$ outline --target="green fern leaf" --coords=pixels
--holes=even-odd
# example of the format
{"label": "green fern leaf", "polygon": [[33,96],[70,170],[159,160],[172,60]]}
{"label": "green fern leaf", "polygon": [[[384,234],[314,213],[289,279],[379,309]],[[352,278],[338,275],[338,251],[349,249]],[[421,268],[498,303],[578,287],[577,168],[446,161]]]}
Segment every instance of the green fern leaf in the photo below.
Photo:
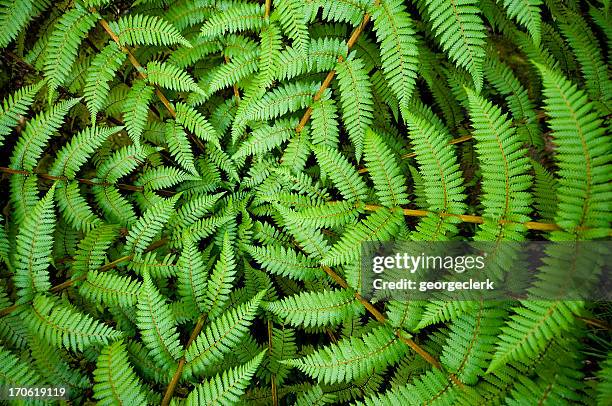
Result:
{"label": "green fern leaf", "polygon": [[247,363],[226,371],[196,386],[186,399],[185,404],[189,406],[224,404],[238,404],[251,378],[255,373],[264,356],[267,351],[263,351]]}
{"label": "green fern leaf", "polygon": [[140,380],[129,363],[126,345],[121,341],[117,341],[110,345],[106,346],[98,357],[94,374],[94,397],[100,405],[106,405],[125,404],[138,405],[147,404]]}
{"label": "green fern leaf", "polygon": [[23,385],[40,385],[44,383],[44,380],[31,365],[15,355],[8,349],[1,345],[0,346],[0,381],[3,385],[15,387]]}
{"label": "green fern leaf", "polygon": [[99,127],[90,127],[83,130],[72,137],[71,141],[67,144],[58,152],[57,157],[48,173],[54,176],[62,176],[70,179],[74,179],[80,167],[87,162],[90,157],[101,144],[110,136],[122,130],[124,127],[113,127],[109,128]]}
{"label": "green fern leaf", "polygon": [[515,19],[520,24],[526,27],[533,40],[535,45],[539,46],[541,39],[541,12],[540,7],[543,1],[539,0],[504,0],[503,3],[509,17]]}
{"label": "green fern leaf", "polygon": [[52,100],[52,94],[62,85],[69,74],[73,64],[77,57],[78,50],[80,43],[86,36],[89,31],[100,17],[97,13],[91,13],[77,3],[74,8],[64,14],[56,24],[55,29],[49,39],[46,49],[44,70],[50,89],[49,100]]}
{"label": "green fern leaf", "polygon": [[195,159],[186,133],[180,125],[173,121],[168,121],[166,124],[165,139],[168,145],[168,149],[171,155],[176,159],[177,163],[190,173],[197,176],[198,172],[194,164]]}
{"label": "green fern leaf", "polygon": [[102,109],[110,91],[110,83],[125,60],[127,56],[119,47],[115,42],[110,42],[100,53],[96,55],[88,69],[85,81],[84,94],[88,109],[91,115],[91,122],[95,125],[97,113]]}
{"label": "green fern leaf", "polygon": [[320,273],[320,269],[316,263],[302,254],[291,249],[278,245],[267,245],[260,247],[247,247],[248,251],[257,263],[264,269],[274,274],[298,280],[312,280]]}
{"label": "green fern leaf", "polygon": [[8,46],[12,40],[16,38],[19,33],[27,24],[33,16],[33,0],[9,0],[0,3],[0,49]]}
{"label": "green fern leaf", "polygon": [[336,69],[340,92],[340,101],[342,109],[342,117],[352,143],[355,149],[355,155],[358,162],[361,158],[363,147],[363,141],[367,127],[372,123],[373,117],[373,106],[371,85],[364,67],[363,62],[352,53],[347,60],[338,63]]}
{"label": "green fern leaf", "polygon": [[208,314],[211,319],[216,317],[222,312],[227,301],[232,287],[232,283],[236,276],[235,251],[229,238],[229,234],[226,232],[223,238],[222,251],[213,271],[210,276],[207,289],[207,293],[205,303]]}
{"label": "green fern leaf", "polygon": [[[612,170],[609,151],[610,139],[593,105],[587,98],[585,93],[561,75],[542,66],[537,65],[543,79],[546,101],[545,108],[550,117],[549,126],[553,131],[554,141],[557,146],[556,154],[561,176],[558,189],[559,202],[556,223],[568,230],[573,230],[577,227],[608,228],[612,219],[612,210],[609,203],[612,192],[612,185],[609,181]],[[599,169],[594,170],[595,164]]]}
{"label": "green fern leaf", "polygon": [[38,332],[38,337],[43,337],[47,343],[58,348],[62,346],[73,351],[82,351],[89,347],[102,344],[103,345],[121,338],[123,334],[116,331],[110,327],[97,321],[90,316],[79,312],[71,305],[55,298],[39,294],[34,299],[30,313],[26,319],[31,331]]}
{"label": "green fern leaf", "polygon": [[248,333],[265,291],[262,291],[251,300],[234,308],[229,309],[218,317],[206,327],[204,331],[200,333],[193,343],[187,350],[185,356],[186,362],[185,371],[188,376],[200,374],[205,371],[206,367],[222,361],[225,355],[234,350]]}
{"label": "green fern leaf", "polygon": [[366,167],[375,187],[377,197],[383,206],[390,207],[405,205],[409,203],[405,177],[401,174],[400,169],[397,163],[393,158],[393,154],[385,144],[381,137],[373,131],[368,129],[365,136],[365,155]]}
{"label": "green fern leaf", "polygon": [[215,38],[227,33],[232,33],[250,30],[254,31],[262,28],[265,22],[264,17],[264,9],[263,5],[255,3],[236,2],[224,10],[220,10],[209,18],[202,26],[201,31],[201,35],[207,38]]}
{"label": "green fern leaf", "polygon": [[3,100],[0,106],[0,145],[2,145],[5,136],[9,134],[13,128],[18,124],[20,117],[26,113],[34,101],[35,96],[46,82],[40,81],[35,84],[21,88],[14,93]]}
{"label": "green fern leaf", "polygon": [[214,146],[219,147],[219,136],[214,128],[206,119],[203,115],[191,107],[183,103],[176,103],[176,122],[193,133],[199,138],[205,141],[212,143]]}
{"label": "green fern leaf", "polygon": [[191,47],[190,42],[185,39],[175,27],[160,17],[136,14],[134,15],[128,15],[121,18],[116,22],[109,23],[112,30],[118,38],[121,45],[127,45],[131,46],[138,45],[144,45],[169,46],[175,44],[180,44],[186,47]]}
{"label": "green fern leaf", "polygon": [[279,1],[274,1],[275,11],[273,17],[273,20],[278,12],[278,19],[286,35],[293,40],[293,47],[297,49],[302,55],[307,55],[308,51],[309,35],[306,25],[303,3],[302,3],[297,0],[285,0]]}
{"label": "green fern leaf", "polygon": [[66,183],[59,183],[56,188],[55,197],[62,216],[67,223],[71,225],[74,229],[86,232],[98,226],[102,221],[93,211],[81,193],[78,181],[73,181]]}
{"label": "green fern leaf", "polygon": [[[484,208],[483,218],[491,219],[492,223],[485,223],[475,239],[496,240],[501,234],[498,224],[500,220],[521,223],[529,221],[531,198],[528,191],[531,185],[531,177],[527,174],[530,168],[529,161],[521,147],[520,139],[513,130],[509,121],[499,108],[467,88],[470,114],[474,132],[474,136],[477,141],[476,146],[481,164],[483,180],[482,185],[483,193],[482,204]],[[510,239],[521,238],[510,233],[504,233],[504,237]]]}
{"label": "green fern leaf", "polygon": [[162,229],[174,210],[176,202],[180,196],[180,193],[171,198],[162,200],[157,204],[148,209],[143,215],[131,228],[126,238],[126,242],[124,248],[124,255],[130,255],[138,252],[142,253],[148,246],[152,242],[154,238]]}
{"label": "green fern leaf", "polygon": [[287,297],[281,301],[268,303],[263,308],[282,318],[288,323],[294,326],[314,327],[338,325],[344,320],[358,316],[362,314],[364,310],[363,306],[356,300],[353,292],[346,290],[330,290],[332,291],[314,292],[306,292],[296,295]]}
{"label": "green fern leaf", "polygon": [[141,287],[141,283],[127,276],[117,275],[111,272],[99,272],[91,270],[87,274],[87,279],[79,286],[79,293],[84,297],[95,303],[103,302],[109,306],[130,307],[135,305],[138,300],[138,293]]}
{"label": "green fern leaf", "polygon": [[19,139],[11,157],[11,168],[16,169],[31,170],[37,166],[37,162],[43,151],[44,146],[52,135],[60,128],[65,117],[68,113],[70,109],[78,103],[80,99],[69,99],[51,107],[49,111],[39,114],[28,123],[25,130]]}
{"label": "green fern leaf", "polygon": [[188,73],[175,66],[168,63],[163,63],[155,61],[152,61],[147,64],[146,68],[147,80],[150,84],[177,91],[187,92],[192,91],[197,93],[204,94],[202,90],[195,82]]}
{"label": "green fern leaf", "polygon": [[415,33],[410,16],[406,10],[401,0],[383,0],[373,7],[372,16],[377,39],[380,46],[383,73],[391,89],[398,100],[402,111],[408,109],[415,84],[418,65],[418,52],[415,37]]}
{"label": "green fern leaf", "polygon": [[134,144],[140,145],[140,140],[146,124],[149,112],[149,104],[153,98],[154,88],[146,84],[145,80],[139,80],[134,83],[125,100],[123,107],[123,113],[127,131]]}
{"label": "green fern leaf", "polygon": [[335,244],[322,260],[322,264],[330,266],[353,263],[358,260],[361,253],[360,248],[362,243],[370,241],[384,241],[394,237],[399,227],[404,221],[402,210],[392,210],[381,208],[376,211],[360,222],[346,230],[339,241]]}
{"label": "green fern leaf", "polygon": [[367,193],[367,186],[358,173],[348,160],[337,151],[320,145],[312,147],[321,168],[327,173],[334,184],[340,192],[344,199],[351,201],[357,200],[361,201],[365,200]]}
{"label": "green fern leaf", "polygon": [[206,309],[205,300],[207,292],[206,288],[207,284],[208,270],[199,251],[193,241],[186,239],[183,243],[183,249],[177,264],[179,269],[177,290],[179,295],[188,303],[202,312]]}
{"label": "green fern leaf", "polygon": [[156,288],[147,272],[143,274],[143,285],[139,293],[136,314],[136,324],[140,332],[142,340],[149,351],[149,356],[155,360],[156,364],[171,375],[177,367],[177,361],[181,356],[183,351],[179,340],[179,333],[176,327],[176,322],[165,299]]}
{"label": "green fern leaf", "polygon": [[482,66],[485,56],[484,45],[485,27],[478,13],[478,2],[474,0],[434,0],[426,3],[429,16],[435,35],[443,49],[457,66],[466,68],[471,75],[477,91],[482,88],[483,80]]}
{"label": "green fern leaf", "polygon": [[321,349],[301,359],[282,361],[297,368],[320,382],[326,383],[349,382],[383,370],[390,365],[397,363],[408,349],[388,327],[380,327],[359,338],[352,337],[342,340],[337,343]]}
{"label": "green fern leaf", "polygon": [[32,299],[36,292],[46,292],[51,286],[47,269],[51,261],[51,255],[53,243],[53,234],[55,227],[55,214],[53,204],[54,185],[47,193],[26,216],[19,229],[16,244],[14,283],[17,289],[18,298],[17,303],[25,303]]}

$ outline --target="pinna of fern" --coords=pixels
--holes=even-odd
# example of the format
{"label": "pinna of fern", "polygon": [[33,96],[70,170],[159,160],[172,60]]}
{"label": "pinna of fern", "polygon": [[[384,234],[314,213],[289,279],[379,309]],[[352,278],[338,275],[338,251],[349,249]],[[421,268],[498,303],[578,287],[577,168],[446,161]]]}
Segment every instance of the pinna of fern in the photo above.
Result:
{"label": "pinna of fern", "polygon": [[373,241],[467,241],[495,243],[495,275],[505,277],[517,262],[507,241],[551,240],[573,244],[574,251],[551,247],[529,290],[536,297],[561,291],[573,268],[589,268],[594,279],[602,271],[600,253],[577,251],[584,240],[607,240],[611,235],[608,71],[609,20],[605,3],[463,0],[252,1],[149,1],[115,4],[105,0],[78,1],[63,8],[43,0],[0,0],[0,22],[0,42],[8,74],[19,79],[8,85],[1,78],[0,135],[6,159],[0,168],[6,199],[0,231],[0,385],[68,385],[73,403],[196,404],[551,404],[609,404],[610,349],[592,336],[608,334],[609,314],[601,303],[563,300],[445,301],[439,294],[430,300],[377,302],[362,296],[360,244]]}

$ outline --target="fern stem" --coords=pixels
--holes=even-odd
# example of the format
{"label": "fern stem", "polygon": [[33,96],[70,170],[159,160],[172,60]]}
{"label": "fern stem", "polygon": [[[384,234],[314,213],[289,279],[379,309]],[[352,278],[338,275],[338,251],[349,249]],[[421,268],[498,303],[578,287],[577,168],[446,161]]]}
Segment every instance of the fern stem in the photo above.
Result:
{"label": "fern stem", "polygon": [[[161,406],[167,406],[171,399],[177,384],[180,378],[186,361],[184,355],[180,358],[177,369],[168,385],[161,403]],[[207,316],[206,314],[201,314],[193,330],[190,335],[188,342],[185,348],[187,350],[200,333],[203,327],[206,320]]]}
{"label": "fern stem", "polygon": [[[481,224],[486,220],[481,216],[469,215],[464,215],[448,213],[437,213],[425,210],[408,209],[404,208],[403,211],[404,216],[411,217],[424,217],[433,214],[443,217],[454,217],[459,219],[463,222]],[[562,229],[557,224],[529,221],[531,222],[521,223],[528,229],[542,231],[557,231]],[[382,206],[366,204],[364,208],[370,211],[375,211],[381,208]],[[513,222],[506,220],[500,220],[500,224],[513,224]]]}
{"label": "fern stem", "polygon": [[265,0],[265,11],[264,18],[268,19],[270,15],[271,7],[271,1],[273,0]]}
{"label": "fern stem", "polygon": [[[352,33],[347,43],[347,49],[350,50],[362,33],[365,27],[368,23],[371,17],[369,13],[366,13],[361,22]],[[336,72],[335,70],[330,70],[313,99],[314,102],[318,101],[323,95],[325,91],[329,86],[334,77]],[[300,133],[310,118],[312,113],[312,109],[309,105],[296,128],[296,132]],[[344,59],[341,55],[338,59],[338,62],[342,62]],[[379,0],[376,0],[375,5],[379,4]]]}

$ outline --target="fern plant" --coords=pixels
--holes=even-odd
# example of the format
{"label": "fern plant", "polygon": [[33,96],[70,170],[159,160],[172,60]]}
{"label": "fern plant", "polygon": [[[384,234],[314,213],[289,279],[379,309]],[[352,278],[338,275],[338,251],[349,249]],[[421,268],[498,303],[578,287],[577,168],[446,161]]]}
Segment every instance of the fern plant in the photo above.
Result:
{"label": "fern plant", "polygon": [[[600,252],[581,251],[582,241],[608,241],[612,235],[612,169],[610,48],[612,24],[608,1],[472,0],[201,0],[112,2],[107,0],[0,0],[1,95],[0,128],[2,208],[0,234],[0,387],[14,387],[65,387],[70,404],[317,405],[331,404],[384,405],[610,404],[612,397],[611,313],[608,301],[550,299],[551,292],[564,292],[575,271],[595,278],[607,271]],[[360,246],[375,241],[466,241],[493,245],[492,276],[510,279],[522,255],[505,242],[552,241],[568,245],[551,245],[528,288],[529,297],[504,300],[392,300],[375,302],[364,295]]]}

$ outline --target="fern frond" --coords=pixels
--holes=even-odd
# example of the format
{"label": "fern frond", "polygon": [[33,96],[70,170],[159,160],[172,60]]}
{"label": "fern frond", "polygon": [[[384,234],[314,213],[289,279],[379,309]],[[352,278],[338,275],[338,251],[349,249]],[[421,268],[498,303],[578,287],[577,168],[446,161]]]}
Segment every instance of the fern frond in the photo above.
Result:
{"label": "fern frond", "polygon": [[476,308],[454,320],[450,327],[448,341],[444,346],[441,361],[447,370],[457,375],[461,382],[472,385],[476,384],[480,376],[484,375],[494,351],[497,336],[500,332],[506,312],[497,302],[493,304],[481,302]]}
{"label": "fern frond", "polygon": [[55,176],[62,176],[70,179],[74,179],[80,167],[89,160],[90,157],[101,144],[110,136],[122,130],[124,127],[112,127],[108,128],[100,127],[89,127],[81,131],[72,137],[69,143],[64,146],[57,154],[56,159],[50,169],[49,174]]}
{"label": "fern frond", "polygon": [[150,61],[146,67],[147,80],[150,84],[177,91],[187,92],[191,91],[202,94],[204,93],[189,74],[180,68],[164,62]]}
{"label": "fern frond", "polygon": [[543,1],[539,0],[504,0],[503,4],[509,17],[515,19],[520,24],[526,27],[533,40],[535,45],[539,46],[541,39],[541,12],[540,7]]}
{"label": "fern frond", "polygon": [[558,182],[540,163],[532,160],[532,165],[535,173],[533,190],[534,196],[534,204],[537,209],[539,214],[543,220],[553,223],[558,204],[557,194]]}
{"label": "fern frond", "polygon": [[201,31],[201,35],[207,38],[215,38],[227,33],[233,33],[243,31],[256,31],[262,28],[265,23],[264,16],[264,8],[262,4],[253,3],[249,3],[238,1],[231,6],[224,10],[220,10],[211,16],[202,26]]}
{"label": "fern frond", "polygon": [[346,230],[339,241],[333,245],[321,262],[326,265],[331,266],[352,263],[358,260],[361,253],[360,247],[362,243],[370,241],[385,241],[394,237],[399,227],[404,221],[403,212],[400,210],[381,208],[376,211],[360,222]]}
{"label": "fern frond", "polygon": [[322,99],[314,102],[312,106],[311,141],[313,145],[322,144],[330,148],[335,149],[339,141],[339,130],[337,108],[333,99]]}
{"label": "fern frond", "polygon": [[301,359],[282,361],[288,365],[293,366],[320,382],[327,383],[348,382],[383,370],[390,365],[396,364],[408,349],[388,327],[379,327],[359,338],[350,337],[323,348]]}
{"label": "fern frond", "polygon": [[141,383],[129,362],[127,349],[125,344],[121,341],[117,341],[103,348],[97,360],[94,372],[94,380],[95,384],[93,385],[94,397],[100,405],[130,404],[135,405],[147,404]]}
{"label": "fern frond", "polygon": [[106,253],[116,237],[118,233],[118,227],[114,225],[109,225],[103,224],[88,232],[83,239],[79,242],[78,247],[71,266],[72,271],[75,277],[95,270],[103,264],[106,258]]}
{"label": "fern frond", "polygon": [[218,317],[203,330],[193,343],[187,350],[185,356],[186,361],[185,372],[188,376],[201,374],[206,367],[222,361],[225,355],[237,347],[239,344],[248,333],[265,291],[262,291],[249,301],[234,308],[229,309]]}
{"label": "fern frond", "polygon": [[115,42],[109,42],[101,52],[94,57],[87,71],[87,75],[85,80],[84,95],[91,118],[92,123],[95,124],[97,113],[102,109],[110,91],[110,83],[118,70],[125,60],[127,56],[123,53]]}
{"label": "fern frond", "polygon": [[135,169],[141,162],[144,158],[144,154],[141,148],[135,145],[129,145],[118,150],[112,155],[107,158],[98,168],[96,172],[96,177],[106,183],[115,184],[121,177],[125,176]]}
{"label": "fern frond", "polygon": [[248,121],[262,121],[274,119],[286,114],[292,112],[305,108],[311,103],[313,95],[317,92],[319,86],[317,83],[299,82],[292,82],[268,92],[260,99],[250,106],[250,108],[244,113],[244,117],[237,117],[236,120],[245,119]]}
{"label": "fern frond", "polygon": [[82,196],[78,181],[72,181],[67,183],[59,183],[56,188],[55,197],[64,220],[75,229],[86,232],[98,226],[102,220],[93,212],[86,199]]}
{"label": "fern frond", "polygon": [[83,389],[91,387],[91,383],[87,375],[78,370],[71,368],[68,362],[69,358],[67,353],[62,350],[48,346],[45,342],[34,337],[30,341],[30,345],[37,370],[48,380],[53,380],[57,382],[71,387]]}
{"label": "fern frond", "polygon": [[219,139],[220,137],[214,128],[206,119],[202,114],[186,104],[182,103],[176,103],[176,122],[193,133],[199,138],[205,141],[209,142],[218,147]]}
{"label": "fern frond", "polygon": [[183,128],[174,121],[167,121],[165,128],[165,139],[168,145],[168,149],[170,153],[176,160],[179,165],[193,175],[197,176],[198,172],[194,164],[195,159],[186,133]]}
{"label": "fern frond", "polygon": [[435,0],[426,2],[429,18],[436,37],[444,51],[448,54],[451,60],[459,67],[466,68],[471,75],[475,86],[478,91],[482,88],[483,82],[482,66],[485,56],[484,46],[485,28],[481,18],[478,14],[478,2],[474,0]]}
{"label": "fern frond", "polygon": [[181,255],[178,261],[177,266],[179,271],[178,276],[177,292],[184,300],[195,308],[203,312],[206,308],[205,304],[208,269],[205,264],[201,255],[193,241],[186,239],[183,243],[183,247]]}
{"label": "fern frond", "polygon": [[28,23],[33,16],[33,0],[9,0],[7,1],[3,1],[0,5],[0,49],[8,46],[12,40],[16,38],[19,33]]}
{"label": "fern frond", "polygon": [[143,215],[131,228],[126,238],[126,242],[124,248],[124,255],[130,255],[138,252],[142,253],[148,246],[152,242],[154,238],[162,229],[174,210],[176,202],[180,196],[179,193],[171,198],[162,200],[157,204],[148,209]]}
{"label": "fern frond", "polygon": [[92,270],[87,273],[87,279],[79,286],[79,294],[93,302],[102,302],[109,306],[130,307],[136,305],[138,298],[138,293],[141,287],[141,283],[127,276],[118,275],[111,272],[99,272]]}
{"label": "fern frond", "polygon": [[139,45],[145,45],[168,46],[176,44],[180,44],[187,47],[191,47],[190,42],[185,39],[175,27],[160,17],[137,14],[122,17],[118,21],[109,23],[112,30],[118,38],[121,44],[130,46]]}
{"label": "fern frond", "polygon": [[258,129],[254,130],[248,139],[241,143],[237,151],[231,158],[236,161],[250,155],[261,155],[279,146],[293,136],[295,132],[295,128],[297,124],[297,120],[277,120],[273,126],[264,125]]}
{"label": "fern frond", "polygon": [[274,274],[298,280],[312,280],[321,272],[316,262],[293,250],[279,245],[267,245],[260,247],[251,246],[246,249],[256,262],[264,269]]}
{"label": "fern frond", "polygon": [[186,406],[192,406],[222,404],[238,404],[251,378],[255,373],[267,350],[264,350],[249,362],[226,371],[196,386],[193,391],[189,394],[185,402]]}
{"label": "fern frond", "polygon": [[49,100],[51,100],[52,95],[68,76],[77,56],[78,49],[81,42],[100,17],[97,13],[90,12],[77,3],[74,8],[63,14],[56,24],[54,30],[49,39],[46,49],[44,70],[50,90]]}
{"label": "fern frond", "polygon": [[15,355],[1,344],[0,347],[0,381],[3,385],[16,387],[22,385],[39,385],[44,383],[44,380],[31,365]]}
{"label": "fern frond", "polygon": [[408,109],[408,104],[411,98],[415,84],[418,65],[418,50],[416,44],[415,33],[410,16],[406,10],[401,0],[382,0],[377,5],[372,7],[372,14],[377,40],[380,45],[380,54],[382,62],[382,69],[389,86],[399,101],[401,111]]}
{"label": "fern frond", "polygon": [[550,117],[549,125],[553,132],[560,177],[558,190],[559,202],[557,214],[555,218],[557,224],[567,230],[573,230],[577,227],[608,228],[612,219],[612,209],[609,204],[612,193],[612,185],[609,181],[612,170],[611,157],[609,153],[610,138],[593,104],[588,99],[585,93],[560,74],[538,64],[537,66],[542,75],[546,100],[545,108]]}
{"label": "fern frond", "polygon": [[32,331],[38,332],[38,336],[42,338],[50,345],[57,347],[64,347],[73,351],[82,351],[86,348],[100,344],[104,345],[121,338],[123,334],[89,316],[79,312],[71,305],[53,297],[38,294],[34,299],[32,307],[26,320]]}
{"label": "fern frond", "polygon": [[221,314],[228,299],[236,273],[235,252],[227,232],[223,237],[222,250],[219,258],[215,265],[215,267],[209,278],[205,303],[209,318],[214,318]]}
{"label": "fern frond", "polygon": [[154,359],[157,365],[172,374],[177,366],[177,361],[181,356],[183,351],[179,340],[179,333],[176,327],[176,322],[165,299],[154,285],[147,271],[143,275],[143,285],[139,292],[136,313],[136,324],[140,332],[142,341],[148,349],[150,357]]}
{"label": "fern frond", "polygon": [[303,227],[319,229],[324,228],[337,228],[355,221],[363,211],[363,205],[348,201],[335,201],[324,203],[319,205],[308,207],[296,213],[295,218]]}
{"label": "fern frond", "polygon": [[[453,149],[449,143],[451,139],[448,133],[434,123],[429,122],[426,118],[408,113],[405,117],[409,130],[409,134],[413,143],[420,172],[423,178],[423,185],[430,211],[461,214],[465,209],[462,180]],[[452,222],[456,222],[453,218],[442,219],[433,214],[421,221],[418,227],[419,239],[430,240],[436,240],[453,230]]]}
{"label": "fern frond", "polygon": [[37,166],[37,161],[41,155],[44,147],[50,138],[61,126],[65,117],[68,113],[81,99],[70,99],[52,106],[48,111],[39,114],[29,122],[14,148],[11,158],[11,168],[16,169],[31,170]]}
{"label": "fern frond", "polygon": [[99,186],[97,185],[92,188],[97,203],[104,213],[106,218],[112,223],[120,224],[124,226],[128,226],[135,222],[137,218],[136,214],[132,205],[125,197],[123,197],[117,188],[113,186]]}
{"label": "fern frond", "polygon": [[[392,388],[384,394],[379,395],[375,395],[365,400],[364,405],[371,406],[392,406],[401,404],[414,405],[430,404],[451,405],[456,404],[459,390],[456,390],[442,371],[435,369],[420,376],[409,385]],[[464,387],[463,391],[469,391],[468,387]],[[478,404],[473,402],[468,404]]]}
{"label": "fern frond", "polygon": [[488,368],[488,372],[497,370],[510,361],[516,360],[527,361],[539,355],[553,337],[560,335],[573,323],[575,313],[579,313],[583,306],[583,302],[573,301],[546,301],[526,300],[513,309],[515,313],[510,318],[506,326],[502,327],[502,333],[499,337],[495,353]]}
{"label": "fern frond", "polygon": [[610,104],[612,100],[612,80],[610,79],[609,68],[605,63],[599,48],[597,44],[597,40],[582,17],[575,13],[567,11],[565,17],[565,21],[560,24],[560,28],[571,47],[579,63],[589,97],[593,101],[601,103],[603,111],[609,115],[612,111]]}
{"label": "fern frond", "polygon": [[296,295],[287,297],[281,301],[268,303],[263,308],[282,318],[288,323],[294,326],[314,327],[338,325],[344,320],[363,314],[364,308],[355,298],[353,292],[346,290],[330,290],[332,291],[314,292],[306,292]]}
{"label": "fern frond", "polygon": [[53,233],[55,229],[55,213],[53,203],[55,184],[26,216],[20,226],[16,241],[15,266],[15,275],[13,279],[17,290],[18,299],[16,303],[25,303],[32,299],[37,292],[46,292],[51,286],[47,269],[51,261],[51,255],[53,244]]}
{"label": "fern frond", "polygon": [[0,145],[2,145],[5,136],[11,133],[12,128],[18,124],[20,117],[24,115],[33,103],[35,95],[40,91],[45,82],[44,81],[40,81],[35,84],[23,87],[18,90],[13,94],[5,98],[0,105]]}
{"label": "fern frond", "polygon": [[517,132],[524,141],[539,148],[543,147],[543,138],[537,122],[534,103],[530,99],[527,91],[508,66],[500,61],[492,52],[488,52],[484,65],[484,71],[486,79],[491,83],[496,90],[506,97],[507,103],[516,124]]}
{"label": "fern frond", "polygon": [[[481,165],[483,179],[482,184],[483,195],[482,202],[484,209],[483,217],[491,219],[491,223],[483,225],[476,238],[480,238],[496,240],[499,233],[499,220],[505,220],[517,223],[522,223],[529,220],[531,197],[528,192],[531,185],[531,178],[528,174],[530,166],[518,136],[513,130],[510,123],[498,107],[476,94],[471,89],[466,89],[468,95],[470,115],[474,130],[473,134],[477,142],[476,147]],[[510,235],[504,234],[504,238],[514,238]]]}
{"label": "fern frond", "polygon": [[123,116],[125,121],[127,133],[135,144],[140,146],[140,140],[148,118],[149,110],[149,104],[152,99],[154,91],[153,87],[148,85],[144,80],[137,80],[132,86],[127,96],[123,105]]}
{"label": "fern frond", "polygon": [[598,374],[600,380],[597,386],[597,400],[599,405],[603,405],[608,404],[612,401],[612,353],[609,352],[606,359],[602,362],[602,366]]}
{"label": "fern frond", "polygon": [[322,145],[311,147],[315,153],[317,161],[322,169],[327,173],[337,189],[339,190],[344,199],[351,201],[357,200],[364,201],[367,195],[367,187],[365,183],[353,166],[348,160],[335,149],[331,149]]}
{"label": "fern frond", "polygon": [[406,185],[406,179],[402,174],[393,154],[379,135],[370,129],[367,129],[365,137],[365,155],[366,167],[375,187],[377,197],[382,205],[388,207],[395,207],[405,205],[409,203],[408,195]]}
{"label": "fern frond", "polygon": [[363,62],[352,53],[347,59],[337,64],[336,69],[340,93],[340,100],[342,111],[342,118],[349,135],[351,141],[355,149],[355,155],[358,162],[360,161],[363,149],[363,141],[367,127],[372,123],[373,117],[373,101],[371,85],[364,67]]}
{"label": "fern frond", "polygon": [[305,19],[303,2],[302,4],[299,0],[279,0],[274,1],[275,11],[273,17],[274,19],[278,12],[278,19],[283,30],[287,36],[293,40],[293,47],[306,56],[308,52],[309,35]]}

